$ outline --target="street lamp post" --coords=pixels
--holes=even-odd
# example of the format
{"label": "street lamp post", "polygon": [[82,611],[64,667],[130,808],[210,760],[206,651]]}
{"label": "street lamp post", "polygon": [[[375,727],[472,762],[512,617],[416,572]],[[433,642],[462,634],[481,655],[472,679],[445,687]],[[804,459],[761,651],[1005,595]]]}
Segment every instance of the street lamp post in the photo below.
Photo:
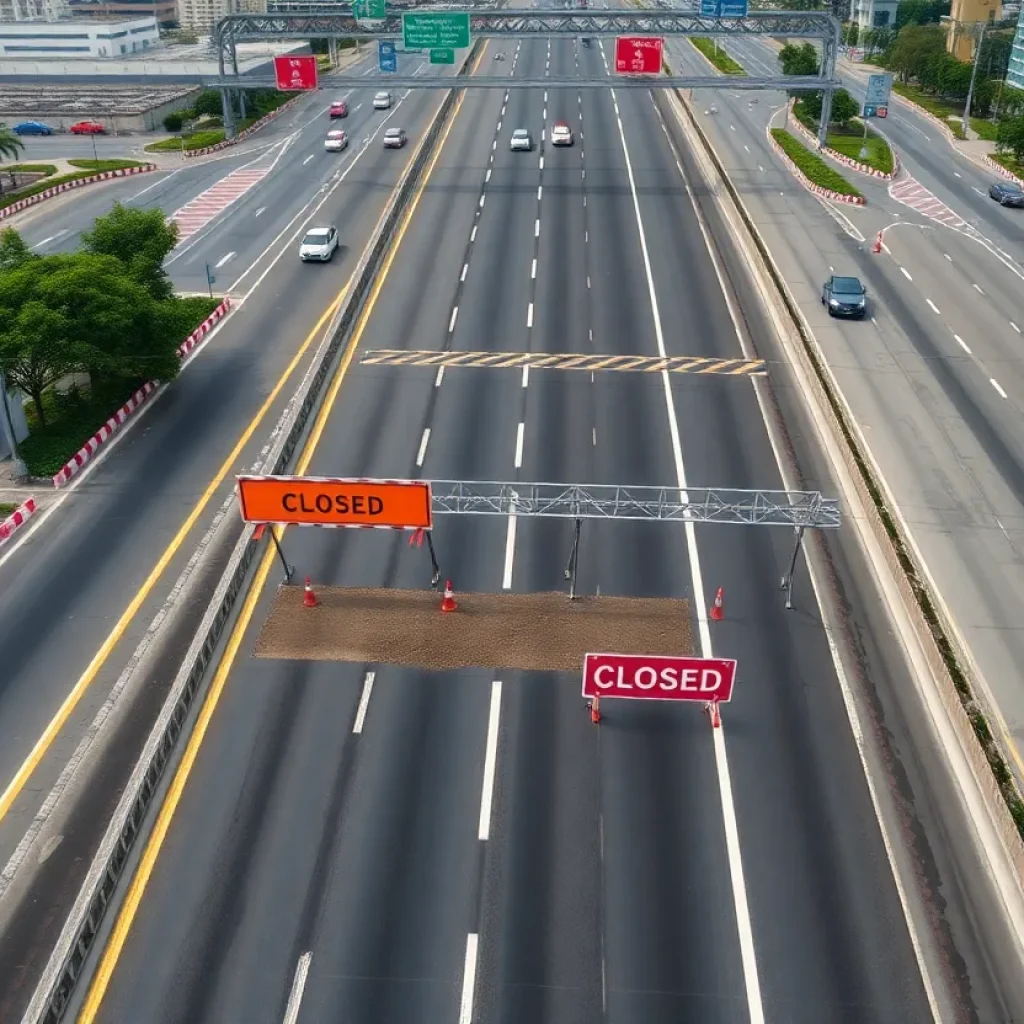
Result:
{"label": "street lamp post", "polygon": [[28,478],[27,468],[19,453],[12,416],[10,410],[6,380],[2,371],[0,371],[0,422],[11,452],[12,464],[12,478],[15,483],[24,483]]}
{"label": "street lamp post", "polygon": [[981,22],[975,53],[970,82],[964,110],[962,125],[964,137],[969,138],[968,134],[970,114],[973,97],[986,26],[986,22]]}

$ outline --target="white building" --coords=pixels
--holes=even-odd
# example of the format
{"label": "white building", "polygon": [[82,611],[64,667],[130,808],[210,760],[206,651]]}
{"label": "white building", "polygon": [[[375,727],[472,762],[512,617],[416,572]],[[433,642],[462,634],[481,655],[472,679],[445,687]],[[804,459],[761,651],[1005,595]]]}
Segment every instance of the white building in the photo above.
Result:
{"label": "white building", "polygon": [[156,18],[149,16],[129,20],[101,22],[67,21],[55,22],[34,21],[0,22],[0,57],[44,59],[57,57],[94,59],[114,57],[141,52],[158,46],[160,41]]}
{"label": "white building", "polygon": [[62,17],[66,17],[68,12],[66,0],[0,0],[0,23],[9,22],[35,21],[54,22]]}
{"label": "white building", "polygon": [[851,7],[851,20],[858,24],[862,33],[874,28],[894,26],[899,0],[852,0]]}
{"label": "white building", "polygon": [[190,29],[200,34],[209,34],[217,21],[230,14],[243,13],[259,14],[267,12],[267,0],[178,0],[179,22],[182,28]]}

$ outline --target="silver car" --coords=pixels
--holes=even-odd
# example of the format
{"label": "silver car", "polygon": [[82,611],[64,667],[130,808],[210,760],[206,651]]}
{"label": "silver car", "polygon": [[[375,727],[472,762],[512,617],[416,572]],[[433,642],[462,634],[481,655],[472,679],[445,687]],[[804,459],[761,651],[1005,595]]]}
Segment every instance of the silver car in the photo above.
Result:
{"label": "silver car", "polygon": [[392,97],[390,92],[386,91],[379,91],[374,95],[373,102],[373,109],[378,110],[389,109],[392,104]]}
{"label": "silver car", "polygon": [[334,225],[309,228],[300,245],[300,258],[303,262],[312,261],[327,262],[331,260],[339,244],[338,231]]}
{"label": "silver car", "polygon": [[521,128],[513,131],[510,142],[510,149],[513,151],[520,150],[531,151],[533,148],[533,141],[529,131]]}

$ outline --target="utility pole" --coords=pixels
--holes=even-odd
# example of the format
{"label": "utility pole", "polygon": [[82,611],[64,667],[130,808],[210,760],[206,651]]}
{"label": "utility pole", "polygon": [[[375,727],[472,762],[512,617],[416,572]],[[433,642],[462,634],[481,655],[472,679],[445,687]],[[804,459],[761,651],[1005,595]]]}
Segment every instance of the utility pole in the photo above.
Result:
{"label": "utility pole", "polygon": [[969,138],[968,132],[971,108],[985,31],[987,26],[985,22],[981,22],[975,52],[970,82],[963,115],[962,127],[965,138]]}

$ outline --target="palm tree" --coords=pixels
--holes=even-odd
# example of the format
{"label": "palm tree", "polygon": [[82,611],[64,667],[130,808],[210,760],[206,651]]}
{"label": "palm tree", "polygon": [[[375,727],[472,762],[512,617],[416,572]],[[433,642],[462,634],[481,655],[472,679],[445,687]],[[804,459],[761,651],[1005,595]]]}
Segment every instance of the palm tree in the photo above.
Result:
{"label": "palm tree", "polygon": [[[4,125],[0,125],[0,162],[16,157],[24,147],[22,140]],[[11,172],[12,185],[15,183],[13,173]],[[0,185],[0,192],[2,192],[2,185]]]}

